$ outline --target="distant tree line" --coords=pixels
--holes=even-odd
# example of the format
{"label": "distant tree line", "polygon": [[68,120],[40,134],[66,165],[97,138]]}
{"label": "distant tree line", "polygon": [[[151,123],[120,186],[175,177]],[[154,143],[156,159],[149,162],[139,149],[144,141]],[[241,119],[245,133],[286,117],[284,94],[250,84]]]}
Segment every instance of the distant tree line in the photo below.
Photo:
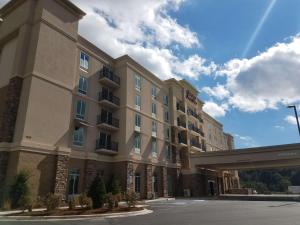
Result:
{"label": "distant tree line", "polygon": [[274,169],[252,170],[247,170],[239,171],[240,181],[242,187],[255,189],[258,193],[262,194],[277,193],[288,193],[288,186],[300,186],[300,168],[294,168],[292,169]]}

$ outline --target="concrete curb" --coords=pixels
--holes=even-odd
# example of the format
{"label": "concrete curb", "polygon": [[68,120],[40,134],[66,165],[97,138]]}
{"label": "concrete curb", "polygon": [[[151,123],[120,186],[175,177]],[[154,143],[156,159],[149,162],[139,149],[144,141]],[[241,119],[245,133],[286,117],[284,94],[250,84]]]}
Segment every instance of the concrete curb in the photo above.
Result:
{"label": "concrete curb", "polygon": [[143,209],[143,210],[131,212],[113,213],[100,214],[82,215],[77,215],[57,216],[7,216],[9,215],[4,216],[0,216],[0,221],[49,221],[54,220],[52,221],[63,220],[82,220],[94,218],[114,218],[125,217],[143,215],[153,213],[153,211],[148,209]]}
{"label": "concrete curb", "polygon": [[168,201],[175,200],[175,198],[158,198],[158,199],[144,200],[144,203],[158,202],[161,201]]}

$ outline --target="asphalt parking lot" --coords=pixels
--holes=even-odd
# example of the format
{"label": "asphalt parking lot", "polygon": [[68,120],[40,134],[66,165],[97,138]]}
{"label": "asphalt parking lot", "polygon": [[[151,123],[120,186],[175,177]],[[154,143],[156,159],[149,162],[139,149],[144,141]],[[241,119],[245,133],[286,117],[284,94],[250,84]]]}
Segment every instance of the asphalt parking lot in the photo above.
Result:
{"label": "asphalt parking lot", "polygon": [[148,203],[150,209],[154,211],[151,214],[121,218],[112,218],[108,219],[98,218],[79,220],[58,221],[60,220],[50,221],[0,221],[0,224],[11,225],[40,225],[44,224],[55,225],[135,225],[217,225],[300,225],[300,203],[292,202],[269,202],[247,201],[205,200],[173,200],[169,201]]}

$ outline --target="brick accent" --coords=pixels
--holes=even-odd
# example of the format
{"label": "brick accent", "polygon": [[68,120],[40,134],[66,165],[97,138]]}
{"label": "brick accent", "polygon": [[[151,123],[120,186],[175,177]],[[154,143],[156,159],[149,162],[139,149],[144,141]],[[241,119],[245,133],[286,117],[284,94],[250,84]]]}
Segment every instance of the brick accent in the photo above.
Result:
{"label": "brick accent", "polygon": [[19,104],[22,87],[22,85],[23,79],[19,77],[13,77],[15,78],[11,78],[8,87],[5,104],[5,109],[3,113],[3,119],[1,123],[0,134],[0,142],[12,142],[13,140],[14,130],[17,117],[18,108]]}
{"label": "brick accent", "polygon": [[167,167],[163,167],[161,168],[162,172],[161,170],[162,178],[162,191],[163,197],[167,197],[168,195],[168,182],[167,171]]}
{"label": "brick accent", "polygon": [[146,174],[145,181],[146,197],[147,199],[151,199],[153,197],[152,188],[152,165],[147,165],[146,163],[145,167],[145,171],[146,169],[145,174]]}
{"label": "brick accent", "polygon": [[134,191],[134,182],[133,180],[134,176],[134,172],[133,163],[131,162],[127,162],[127,173],[126,190],[127,192]]}
{"label": "brick accent", "polygon": [[61,195],[63,199],[65,197],[67,185],[68,173],[69,155],[57,155],[57,159],[56,170],[55,180],[54,193]]}

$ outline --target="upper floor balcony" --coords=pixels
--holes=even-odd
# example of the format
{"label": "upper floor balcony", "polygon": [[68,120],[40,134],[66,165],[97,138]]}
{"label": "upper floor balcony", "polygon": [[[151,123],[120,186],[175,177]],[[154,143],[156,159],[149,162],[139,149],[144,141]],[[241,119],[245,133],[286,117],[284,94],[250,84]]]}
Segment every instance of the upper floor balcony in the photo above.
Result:
{"label": "upper floor balcony", "polygon": [[201,133],[201,129],[196,126],[195,124],[191,123],[189,123],[188,126],[189,130],[196,135],[199,135]]}
{"label": "upper floor balcony", "polygon": [[177,125],[179,129],[186,129],[186,122],[179,118],[177,118]]}
{"label": "upper floor balcony", "polygon": [[111,131],[117,131],[119,128],[119,119],[114,118],[111,116],[107,116],[107,114],[101,113],[101,114],[97,116],[97,126],[103,129],[105,129]]}
{"label": "upper floor balcony", "polygon": [[192,139],[190,141],[191,149],[194,150],[198,151],[202,151],[202,147],[200,142],[196,140]]}
{"label": "upper floor balcony", "polygon": [[109,68],[105,66],[104,66],[100,72],[99,78],[99,82],[105,85],[106,86],[113,88],[118,88],[120,85],[120,77],[113,73],[113,71]]}
{"label": "upper floor balcony", "polygon": [[199,122],[203,123],[203,120],[200,114],[199,114],[195,111],[189,108],[187,110],[187,114],[195,118],[196,120],[197,118]]}
{"label": "upper floor balcony", "polygon": [[178,136],[178,144],[182,147],[186,147],[187,145],[187,139],[188,138],[184,137],[185,136],[179,133]]}
{"label": "upper floor balcony", "polygon": [[112,94],[111,92],[101,91],[103,92],[99,92],[99,103],[110,108],[118,108],[120,105],[120,99]]}
{"label": "upper floor balcony", "polygon": [[96,140],[96,152],[106,154],[114,155],[118,153],[118,143],[113,141],[107,141],[106,139],[100,138]]}
{"label": "upper floor balcony", "polygon": [[176,108],[179,112],[184,113],[185,113],[185,107],[183,103],[181,102],[177,102],[176,104]]}

